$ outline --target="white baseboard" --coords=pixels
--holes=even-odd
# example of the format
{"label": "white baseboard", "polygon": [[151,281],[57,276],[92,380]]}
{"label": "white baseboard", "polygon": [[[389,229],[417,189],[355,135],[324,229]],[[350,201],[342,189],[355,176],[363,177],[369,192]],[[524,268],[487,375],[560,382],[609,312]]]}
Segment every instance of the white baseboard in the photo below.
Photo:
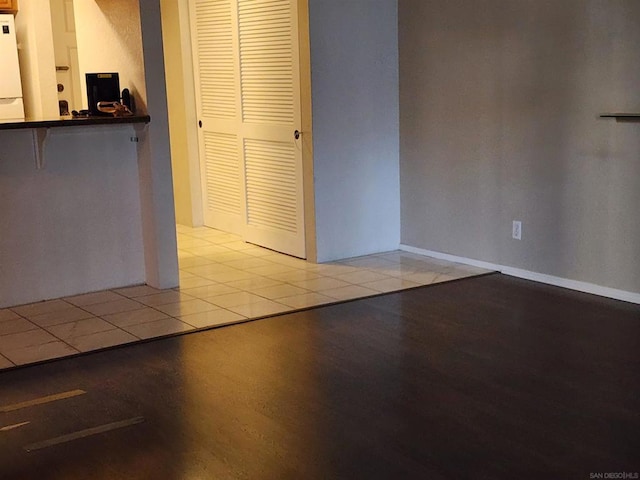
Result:
{"label": "white baseboard", "polygon": [[640,293],[626,291],[602,286],[590,283],[573,280],[530,271],[472,259],[414,247],[406,245],[400,245],[400,250],[453,262],[469,265],[489,270],[495,270],[507,275],[574,290],[628,302],[636,304],[640,304]]}

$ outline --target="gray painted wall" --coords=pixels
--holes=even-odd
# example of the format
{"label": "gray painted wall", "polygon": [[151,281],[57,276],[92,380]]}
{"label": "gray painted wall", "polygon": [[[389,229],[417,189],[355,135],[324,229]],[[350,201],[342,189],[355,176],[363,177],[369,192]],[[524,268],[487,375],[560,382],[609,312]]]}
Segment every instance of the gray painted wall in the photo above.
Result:
{"label": "gray painted wall", "polygon": [[[403,244],[638,293],[640,288],[640,123],[623,123],[597,118],[601,112],[640,111],[640,1],[630,0],[399,0],[401,201]],[[515,219],[523,221],[522,241],[511,240],[511,222]]]}
{"label": "gray painted wall", "polygon": [[399,174],[397,0],[309,0],[313,118],[313,132],[316,220],[318,262],[396,249],[400,238]]}

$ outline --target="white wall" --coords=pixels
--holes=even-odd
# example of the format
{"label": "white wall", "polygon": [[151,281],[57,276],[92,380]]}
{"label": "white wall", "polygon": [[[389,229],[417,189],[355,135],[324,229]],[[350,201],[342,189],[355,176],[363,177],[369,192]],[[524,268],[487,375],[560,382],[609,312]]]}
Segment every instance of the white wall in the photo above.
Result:
{"label": "white wall", "polygon": [[148,284],[157,288],[169,288],[178,286],[178,271],[176,229],[172,177],[172,171],[168,120],[161,19],[160,0],[144,0],[140,6],[141,27],[148,110],[152,121],[138,142],[138,160],[141,179],[140,186],[145,254],[146,278]]}
{"label": "white wall", "polygon": [[37,171],[30,130],[0,131],[0,206],[0,307],[9,306],[109,288],[143,283],[145,279],[138,169],[136,145],[129,140],[135,134],[132,126],[89,127],[52,129],[46,144],[44,169]]}
{"label": "white wall", "polygon": [[78,50],[78,57],[81,79],[83,104],[85,109],[87,100],[85,73],[119,72],[120,89],[128,88],[134,96],[138,113],[146,112],[146,90],[141,31],[139,0],[74,0],[74,9]]}
{"label": "white wall", "polygon": [[313,139],[317,244],[318,262],[326,261],[397,249],[400,242],[398,78],[397,0],[309,0],[313,117]]}
{"label": "white wall", "polygon": [[59,112],[57,97],[57,86],[53,40],[49,0],[30,0],[20,2],[19,11],[15,19],[22,83],[25,114],[27,118],[58,118]]}
{"label": "white wall", "polygon": [[199,153],[197,130],[197,118],[189,21],[188,0],[161,0],[163,41],[171,147],[171,156],[176,216],[177,223],[190,226],[201,226],[203,222],[202,202],[200,178]]}

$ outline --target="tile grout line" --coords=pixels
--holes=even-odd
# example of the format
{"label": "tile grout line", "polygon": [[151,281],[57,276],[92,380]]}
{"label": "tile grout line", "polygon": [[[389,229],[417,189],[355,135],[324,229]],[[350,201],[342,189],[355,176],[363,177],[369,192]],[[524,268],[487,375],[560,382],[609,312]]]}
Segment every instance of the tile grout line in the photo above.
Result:
{"label": "tile grout line", "polygon": [[[81,306],[75,305],[70,302],[66,301],[65,302],[72,306],[81,310],[91,315],[92,316],[84,320],[92,318],[97,318],[107,322],[116,328],[118,327],[100,317],[87,310]],[[78,353],[83,353],[81,350],[75,347],[68,342],[54,334],[54,333],[49,331],[45,329],[48,333],[57,338],[66,345],[73,349]],[[100,293],[106,291],[111,292],[126,298],[118,293],[110,290],[102,290],[104,291],[92,292],[87,294],[96,293]],[[52,357],[55,358],[64,358],[68,355],[64,355],[66,356]],[[86,335],[96,334],[101,332],[94,332]],[[96,305],[99,303],[95,303],[97,304],[83,305],[86,306]],[[74,323],[72,321],[65,323]],[[72,298],[71,296],[66,298]],[[108,301],[103,303],[109,303]],[[82,321],[81,319],[77,321]]]}
{"label": "tile grout line", "polygon": [[[37,324],[29,319],[25,317],[24,318],[38,328],[26,331],[28,332],[32,332],[35,330],[39,330],[48,334],[55,338],[56,340],[50,341],[41,344],[29,345],[23,346],[14,350],[23,350],[27,348],[36,347],[42,347],[42,346],[54,343],[57,341],[61,342],[68,347],[70,347],[76,353],[81,353],[80,351],[65,341],[43,327]],[[63,358],[68,355],[61,356],[57,355],[59,356],[54,356],[49,359]],[[72,306],[72,304],[61,299],[58,299]],[[18,363],[12,362],[16,366],[21,366]],[[35,362],[28,362],[24,365],[27,365]]]}
{"label": "tile grout line", "polygon": [[[166,318],[175,320],[182,323],[195,329],[200,328],[196,326],[188,323],[180,318],[166,313],[155,307],[166,305],[181,303],[182,302],[171,302],[171,303],[159,305],[150,305],[142,304],[144,308],[148,308],[153,310],[166,316]],[[113,325],[118,329],[126,333],[130,334],[134,336],[140,340],[149,340],[138,336],[128,331],[123,328],[113,324],[106,319],[99,317],[103,320]],[[235,313],[228,309],[207,301],[203,299],[197,297],[193,297],[194,300],[201,300],[214,306],[221,310],[226,311],[230,313]],[[158,320],[154,320],[142,322],[134,325],[140,325],[157,322],[165,319],[160,319]],[[135,299],[137,297],[128,297],[131,299]],[[173,289],[169,289],[169,291],[174,291]],[[121,313],[128,313],[126,312],[118,312]],[[184,294],[188,296],[192,295]],[[149,338],[155,338],[154,336]],[[197,312],[200,313],[205,313],[203,312]]]}
{"label": "tile grout line", "polygon": [[[36,324],[36,323],[25,317],[25,319],[35,325],[40,330],[50,335],[74,351],[73,355],[74,354],[79,354],[83,352],[65,340],[49,330],[45,327]],[[85,319],[77,320],[75,321],[80,321],[85,320],[92,318],[98,318],[104,321],[106,321],[100,317],[87,310],[81,306],[76,305],[64,299],[73,297],[64,297],[56,300],[60,300],[70,306],[69,310],[70,308],[76,308],[85,312],[92,316]],[[58,355],[44,360],[49,360],[53,359],[64,358],[71,355]],[[38,347],[46,345],[51,343],[55,343],[55,341],[49,341],[41,344],[33,345],[33,347]],[[111,290],[101,290],[103,291],[90,292],[85,295],[96,293],[100,293],[108,291],[111,292]],[[49,325],[52,326],[62,325],[64,324],[73,323],[74,321],[69,321],[54,325]],[[112,292],[124,298],[127,298],[116,292]],[[117,329],[118,327],[114,325],[107,321],[108,324],[109,323]],[[86,335],[89,335],[101,332],[94,332]],[[14,361],[14,365],[18,366]],[[34,362],[29,362],[26,364],[33,363]],[[86,306],[92,306],[91,305],[83,305]],[[108,301],[103,303],[109,303]],[[51,312],[45,312],[46,314]]]}
{"label": "tile grout line", "polygon": [[[4,356],[4,355],[0,353],[0,359],[3,359],[10,363],[11,365],[16,366],[18,365],[16,364],[8,358]],[[0,371],[2,370],[0,367]]]}

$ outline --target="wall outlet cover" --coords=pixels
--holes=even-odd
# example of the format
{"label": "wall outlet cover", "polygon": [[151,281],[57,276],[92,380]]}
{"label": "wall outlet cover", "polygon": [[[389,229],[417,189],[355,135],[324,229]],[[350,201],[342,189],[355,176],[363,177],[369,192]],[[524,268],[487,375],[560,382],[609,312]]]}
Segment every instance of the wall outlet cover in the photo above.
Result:
{"label": "wall outlet cover", "polygon": [[520,221],[514,220],[512,223],[512,238],[517,240],[521,240],[522,234],[522,222]]}

